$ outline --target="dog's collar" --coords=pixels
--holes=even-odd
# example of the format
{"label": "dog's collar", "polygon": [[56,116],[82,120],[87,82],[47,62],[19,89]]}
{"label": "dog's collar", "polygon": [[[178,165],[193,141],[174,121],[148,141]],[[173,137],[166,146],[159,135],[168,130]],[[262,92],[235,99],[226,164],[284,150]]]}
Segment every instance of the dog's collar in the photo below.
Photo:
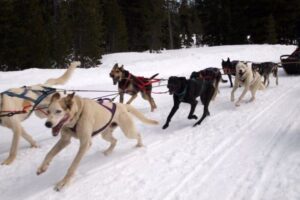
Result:
{"label": "dog's collar", "polygon": [[[123,80],[125,80],[125,82],[123,86],[121,88],[121,86],[119,87],[123,90],[127,90],[126,89],[129,85],[131,78],[132,74],[128,72],[128,77],[122,78],[121,82]],[[119,84],[120,86],[120,83]]]}
{"label": "dog's collar", "polygon": [[174,92],[175,95],[178,96],[180,101],[184,101],[183,100],[187,92],[187,88],[188,86],[187,83],[183,91],[179,93]]}

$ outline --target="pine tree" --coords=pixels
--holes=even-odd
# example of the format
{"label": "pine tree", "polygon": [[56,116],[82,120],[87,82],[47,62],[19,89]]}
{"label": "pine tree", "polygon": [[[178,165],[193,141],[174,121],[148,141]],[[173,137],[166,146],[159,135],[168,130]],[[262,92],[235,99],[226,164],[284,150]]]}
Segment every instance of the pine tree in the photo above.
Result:
{"label": "pine tree", "polygon": [[270,44],[276,44],[277,42],[277,35],[276,30],[274,17],[271,15],[269,15],[268,19],[267,17],[266,30],[267,34],[266,35],[266,42]]}
{"label": "pine tree", "polygon": [[164,6],[164,0],[144,0],[142,5],[142,9],[143,23],[145,26],[144,38],[146,38],[147,46],[148,49],[150,49],[150,52],[159,52],[162,48],[162,26],[164,18],[165,18],[163,6]]}
{"label": "pine tree", "polygon": [[44,5],[47,18],[47,26],[50,37],[50,46],[51,58],[54,63],[53,67],[61,67],[65,65],[68,61],[68,57],[72,52],[72,32],[70,28],[71,22],[69,16],[70,9],[69,7],[69,3],[65,1],[53,0],[49,0],[48,3],[44,2]]}
{"label": "pine tree", "polygon": [[118,4],[117,0],[105,0],[103,8],[104,8],[104,13],[105,35],[105,44],[106,52],[115,52],[126,51],[128,48],[128,38],[126,24],[124,16]]}
{"label": "pine tree", "polygon": [[104,43],[103,36],[103,28],[102,19],[103,13],[100,4],[99,0],[88,0],[90,1],[82,0],[74,0],[72,3],[72,28],[74,41],[73,42],[75,59],[80,60],[83,67],[91,67],[95,66],[99,64],[99,60],[103,52],[103,47]]}
{"label": "pine tree", "polygon": [[180,26],[181,37],[183,42],[183,45],[186,47],[191,47],[193,42],[192,36],[191,19],[191,9],[189,8],[188,1],[186,0],[182,0],[179,10]]}

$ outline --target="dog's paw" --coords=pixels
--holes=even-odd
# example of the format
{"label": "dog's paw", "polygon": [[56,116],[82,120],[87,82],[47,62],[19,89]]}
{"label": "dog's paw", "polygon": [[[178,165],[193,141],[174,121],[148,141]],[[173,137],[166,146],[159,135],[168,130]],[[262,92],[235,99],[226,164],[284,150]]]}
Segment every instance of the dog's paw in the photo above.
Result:
{"label": "dog's paw", "polygon": [[240,102],[239,101],[235,103],[235,106],[238,107],[240,106]]}
{"label": "dog's paw", "polygon": [[40,166],[37,171],[36,174],[39,175],[43,173],[47,170],[48,166]]}
{"label": "dog's paw", "polygon": [[38,144],[34,143],[32,144],[31,144],[30,148],[40,148],[40,146]]}
{"label": "dog's paw", "polygon": [[67,183],[64,179],[62,180],[55,185],[54,190],[58,192],[62,190],[65,185],[66,187]]}
{"label": "dog's paw", "polygon": [[161,128],[164,129],[168,128],[168,126],[170,125],[166,124]]}
{"label": "dog's paw", "polygon": [[13,157],[9,157],[0,164],[2,165],[9,165],[16,159]]}
{"label": "dog's paw", "polygon": [[195,115],[191,115],[193,116],[188,116],[188,119],[193,119],[197,120],[199,118]]}
{"label": "dog's paw", "polygon": [[195,127],[201,124],[198,122],[194,124],[193,127]]}

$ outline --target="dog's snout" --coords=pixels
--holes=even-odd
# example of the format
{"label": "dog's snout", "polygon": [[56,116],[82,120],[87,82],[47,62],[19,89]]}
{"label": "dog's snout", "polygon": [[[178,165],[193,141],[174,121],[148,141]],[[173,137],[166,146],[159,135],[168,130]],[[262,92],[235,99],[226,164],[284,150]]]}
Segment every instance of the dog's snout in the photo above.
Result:
{"label": "dog's snout", "polygon": [[45,124],[45,125],[47,128],[51,128],[53,124],[51,122],[47,121]]}

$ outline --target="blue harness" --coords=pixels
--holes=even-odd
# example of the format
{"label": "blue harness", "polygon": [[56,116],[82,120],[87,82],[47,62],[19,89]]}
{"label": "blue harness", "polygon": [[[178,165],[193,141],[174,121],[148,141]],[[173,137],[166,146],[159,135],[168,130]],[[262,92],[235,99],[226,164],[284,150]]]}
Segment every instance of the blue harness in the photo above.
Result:
{"label": "blue harness", "polygon": [[[49,95],[57,91],[55,90],[57,89],[43,86],[41,87],[44,89],[40,90],[34,90],[29,88],[25,86],[23,86],[24,90],[21,94],[17,94],[8,90],[1,93],[1,96],[6,95],[10,96],[11,97],[15,97],[27,100],[33,103],[34,105],[32,109],[30,111],[27,117],[29,117],[34,110],[40,103],[42,101]],[[37,99],[34,99],[28,96],[27,95],[27,94],[30,90],[31,91],[39,95]],[[10,116],[9,114],[6,116]],[[1,107],[2,109],[2,106]]]}

